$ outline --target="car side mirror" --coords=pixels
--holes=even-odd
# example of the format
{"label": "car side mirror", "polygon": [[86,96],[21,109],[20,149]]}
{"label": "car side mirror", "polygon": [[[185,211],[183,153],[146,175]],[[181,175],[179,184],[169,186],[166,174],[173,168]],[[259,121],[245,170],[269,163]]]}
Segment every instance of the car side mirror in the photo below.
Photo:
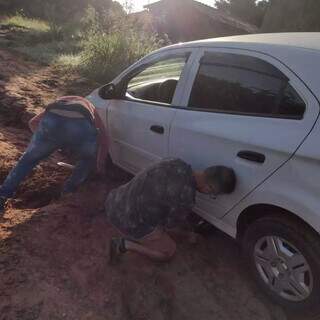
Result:
{"label": "car side mirror", "polygon": [[116,85],[112,83],[110,83],[108,84],[103,86],[99,89],[98,93],[101,98],[107,100],[116,99],[120,99],[120,96],[119,91]]}

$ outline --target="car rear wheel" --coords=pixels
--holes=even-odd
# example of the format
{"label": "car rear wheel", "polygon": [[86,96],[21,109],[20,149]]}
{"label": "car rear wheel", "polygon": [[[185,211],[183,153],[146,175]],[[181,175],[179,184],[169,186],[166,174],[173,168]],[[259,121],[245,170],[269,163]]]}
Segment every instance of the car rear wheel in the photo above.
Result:
{"label": "car rear wheel", "polygon": [[243,239],[244,252],[251,272],[264,292],[270,296],[273,300],[291,311],[302,312],[312,315],[316,314],[320,314],[320,307],[319,303],[320,295],[320,243],[319,236],[310,228],[306,227],[303,223],[283,216],[272,216],[259,219],[249,226]]}

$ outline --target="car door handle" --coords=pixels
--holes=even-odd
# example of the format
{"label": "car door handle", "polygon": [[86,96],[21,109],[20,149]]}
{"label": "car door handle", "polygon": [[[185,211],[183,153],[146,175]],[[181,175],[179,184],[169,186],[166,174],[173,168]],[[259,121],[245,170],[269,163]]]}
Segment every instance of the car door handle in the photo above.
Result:
{"label": "car door handle", "polygon": [[248,151],[245,150],[241,151],[237,154],[237,157],[253,162],[261,163],[261,164],[265,162],[265,155],[257,152],[252,151]]}
{"label": "car door handle", "polygon": [[152,125],[150,128],[150,130],[156,133],[160,134],[164,134],[164,127],[162,126],[156,125]]}

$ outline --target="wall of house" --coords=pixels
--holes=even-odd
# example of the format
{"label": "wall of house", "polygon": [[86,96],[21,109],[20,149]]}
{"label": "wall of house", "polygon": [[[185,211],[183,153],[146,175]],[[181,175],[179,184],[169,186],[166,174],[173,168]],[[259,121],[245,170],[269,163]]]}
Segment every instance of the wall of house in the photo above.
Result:
{"label": "wall of house", "polygon": [[203,14],[203,13],[196,9],[191,5],[180,5],[174,2],[172,2],[165,5],[158,4],[150,8],[150,12],[153,16],[156,24],[156,28],[161,33],[166,33],[172,42],[188,41],[200,39],[211,38],[222,36],[241,34],[245,33],[245,31],[236,28],[220,21],[220,19],[216,18],[212,15]]}

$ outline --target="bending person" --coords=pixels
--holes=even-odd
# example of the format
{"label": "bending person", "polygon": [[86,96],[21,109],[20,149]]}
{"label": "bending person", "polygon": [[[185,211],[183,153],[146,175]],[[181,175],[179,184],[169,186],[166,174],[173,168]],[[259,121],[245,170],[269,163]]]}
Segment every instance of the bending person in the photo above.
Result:
{"label": "bending person", "polygon": [[177,226],[181,222],[185,222],[190,211],[195,204],[196,191],[207,194],[232,193],[235,187],[236,178],[232,169],[220,166],[210,167],[203,171],[195,172],[190,166],[180,159],[167,159],[154,165],[141,172],[128,183],[110,192],[105,204],[106,213],[109,221],[119,232],[121,236],[110,241],[110,262],[114,264],[117,258],[128,251],[137,252],[157,261],[167,261],[173,256],[176,250],[176,244],[165,231],[167,226],[173,227],[173,220]]}
{"label": "bending person", "polygon": [[65,96],[48,105],[44,112],[30,120],[29,125],[31,129],[34,133],[30,143],[25,152],[16,165],[11,171],[0,188],[0,214],[3,213],[7,199],[13,197],[19,185],[24,179],[40,161],[45,159],[55,151],[61,149],[70,152],[77,158],[77,162],[72,174],[63,187],[62,194],[74,192],[80,184],[84,182],[97,164],[98,172],[103,172],[105,167],[105,162],[107,154],[107,138],[105,128],[97,112],[91,103],[84,98],[76,96]]}

